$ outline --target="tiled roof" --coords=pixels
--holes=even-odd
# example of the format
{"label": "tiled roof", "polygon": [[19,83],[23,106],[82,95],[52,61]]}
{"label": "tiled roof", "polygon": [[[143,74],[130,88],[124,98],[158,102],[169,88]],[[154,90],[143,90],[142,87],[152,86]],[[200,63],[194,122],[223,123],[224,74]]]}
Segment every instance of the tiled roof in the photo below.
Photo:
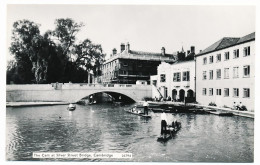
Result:
{"label": "tiled roof", "polygon": [[241,37],[237,43],[241,43],[251,40],[255,39],[255,32],[252,33],[247,35],[243,37]]}
{"label": "tiled roof", "polygon": [[224,37],[221,42],[216,49],[218,50],[221,49],[228,47],[232,45],[236,44],[239,39],[240,38],[236,38]]}
{"label": "tiled roof", "polygon": [[213,44],[198,54],[197,55],[197,56],[211,52],[223,49],[224,48],[226,48],[232,46],[255,39],[255,32],[252,33],[240,38],[226,37],[223,38]]}

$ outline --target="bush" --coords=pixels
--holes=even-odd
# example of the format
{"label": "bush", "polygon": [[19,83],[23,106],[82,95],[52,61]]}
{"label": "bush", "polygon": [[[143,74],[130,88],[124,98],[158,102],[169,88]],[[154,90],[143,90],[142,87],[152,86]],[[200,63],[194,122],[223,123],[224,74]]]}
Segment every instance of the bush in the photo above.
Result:
{"label": "bush", "polygon": [[210,102],[209,105],[210,106],[217,106],[214,102]]}

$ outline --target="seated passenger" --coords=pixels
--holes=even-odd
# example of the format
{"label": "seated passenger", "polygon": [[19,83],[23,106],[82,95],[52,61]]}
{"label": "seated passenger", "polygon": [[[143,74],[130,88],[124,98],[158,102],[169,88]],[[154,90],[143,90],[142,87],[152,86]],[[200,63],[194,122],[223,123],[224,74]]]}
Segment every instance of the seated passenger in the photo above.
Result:
{"label": "seated passenger", "polygon": [[235,110],[237,110],[237,107],[236,102],[234,102],[233,107],[232,109]]}
{"label": "seated passenger", "polygon": [[172,127],[175,128],[176,124],[175,126],[175,121],[172,122]]}

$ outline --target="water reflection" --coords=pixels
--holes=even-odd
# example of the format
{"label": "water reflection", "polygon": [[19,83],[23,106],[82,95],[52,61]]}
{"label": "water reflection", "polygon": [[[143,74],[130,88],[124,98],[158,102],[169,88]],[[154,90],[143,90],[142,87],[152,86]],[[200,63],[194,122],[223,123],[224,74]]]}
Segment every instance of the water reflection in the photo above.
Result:
{"label": "water reflection", "polygon": [[76,110],[72,112],[66,110],[66,106],[33,107],[13,108],[7,108],[6,156],[8,160],[32,160],[32,152],[128,152],[133,153],[133,159],[128,160],[124,159],[97,159],[93,160],[89,159],[70,159],[80,161],[129,161],[178,162],[253,162],[253,137],[254,139],[253,128],[254,120],[241,117],[222,117],[204,114],[166,114],[170,122],[175,118],[182,122],[182,129],[170,140],[166,143],[157,142],[157,138],[160,134],[160,114],[156,114],[152,113],[152,119],[147,119],[127,113],[122,109],[128,107],[115,107],[111,105],[102,104],[104,105],[78,106]]}

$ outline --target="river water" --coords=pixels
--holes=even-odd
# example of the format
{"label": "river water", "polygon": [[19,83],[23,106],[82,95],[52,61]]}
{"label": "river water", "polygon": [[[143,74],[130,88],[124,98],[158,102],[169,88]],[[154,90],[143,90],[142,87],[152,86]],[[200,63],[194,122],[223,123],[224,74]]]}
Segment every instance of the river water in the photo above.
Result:
{"label": "river water", "polygon": [[[160,133],[160,114],[149,112],[153,115],[151,119],[145,119],[139,116],[126,113],[123,109],[128,107],[118,107],[108,104],[99,104],[101,105],[82,106],[77,104],[77,109],[72,112],[66,110],[67,105],[9,108],[7,108],[6,115],[6,160],[30,160],[53,161],[117,161],[146,162],[253,162],[254,158],[254,120],[249,118],[235,116],[231,117],[223,117],[206,114],[167,114],[167,117],[170,122],[174,117],[182,123],[182,128],[175,136],[166,143],[158,142],[157,139]],[[33,152],[84,152],[89,153],[93,152],[108,153],[132,153],[132,158],[124,159],[86,159],[36,159],[31,157]]]}

